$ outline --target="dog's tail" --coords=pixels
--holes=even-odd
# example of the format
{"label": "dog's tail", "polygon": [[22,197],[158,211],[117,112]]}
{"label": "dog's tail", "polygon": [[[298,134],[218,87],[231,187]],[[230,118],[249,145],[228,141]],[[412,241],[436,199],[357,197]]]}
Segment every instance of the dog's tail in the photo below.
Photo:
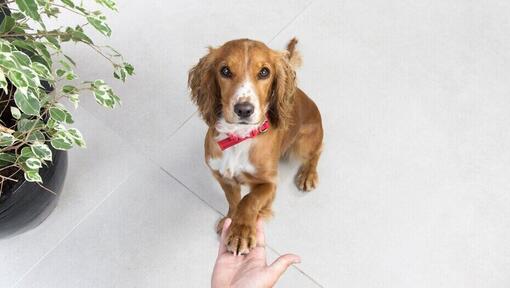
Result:
{"label": "dog's tail", "polygon": [[287,45],[288,57],[290,63],[295,69],[301,66],[302,62],[302,59],[300,53],[296,50],[296,46],[298,42],[297,38],[293,37]]}

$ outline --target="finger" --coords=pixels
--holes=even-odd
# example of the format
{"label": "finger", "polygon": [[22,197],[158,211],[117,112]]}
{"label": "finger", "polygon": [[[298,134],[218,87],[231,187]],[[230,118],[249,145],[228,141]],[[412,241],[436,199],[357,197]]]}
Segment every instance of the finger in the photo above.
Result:
{"label": "finger", "polygon": [[226,252],[226,240],[228,229],[230,225],[232,220],[230,218],[226,218],[223,224],[222,232],[221,232],[219,249],[218,254],[220,255]]}
{"label": "finger", "polygon": [[265,242],[264,225],[263,220],[260,218],[259,218],[256,225],[256,230],[257,246],[261,247],[265,247]]}
{"label": "finger", "polygon": [[286,254],[281,256],[272,263],[269,267],[270,271],[278,278],[285,272],[290,265],[300,263],[301,261],[300,257],[296,255],[292,254]]}

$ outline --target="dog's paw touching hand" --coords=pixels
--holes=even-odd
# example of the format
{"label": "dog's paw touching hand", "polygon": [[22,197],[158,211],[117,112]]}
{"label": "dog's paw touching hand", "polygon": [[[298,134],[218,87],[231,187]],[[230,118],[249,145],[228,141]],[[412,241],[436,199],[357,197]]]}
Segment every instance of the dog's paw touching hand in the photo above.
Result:
{"label": "dog's paw touching hand", "polygon": [[238,223],[231,223],[227,237],[227,250],[231,252],[235,255],[240,255],[247,254],[255,247],[257,243],[256,236],[256,224],[251,225]]}

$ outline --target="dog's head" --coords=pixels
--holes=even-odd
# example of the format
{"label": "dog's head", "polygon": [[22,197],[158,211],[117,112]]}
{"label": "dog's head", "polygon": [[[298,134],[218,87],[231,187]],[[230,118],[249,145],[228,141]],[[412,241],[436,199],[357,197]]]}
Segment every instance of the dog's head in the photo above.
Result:
{"label": "dog's head", "polygon": [[209,48],[209,53],[200,59],[198,63],[189,72],[188,84],[191,90],[191,98],[198,107],[202,117],[209,126],[215,126],[219,119],[229,124],[238,125],[257,125],[262,122],[267,114],[271,123],[275,127],[286,127],[290,116],[295,89],[295,72],[290,62],[290,56],[288,51],[280,52],[271,49],[261,42],[245,39],[241,39],[228,42],[218,48]]}

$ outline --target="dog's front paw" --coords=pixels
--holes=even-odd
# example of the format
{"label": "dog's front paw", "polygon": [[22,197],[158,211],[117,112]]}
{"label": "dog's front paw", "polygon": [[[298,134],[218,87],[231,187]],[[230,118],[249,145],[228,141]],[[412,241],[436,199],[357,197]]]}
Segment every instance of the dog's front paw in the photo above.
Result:
{"label": "dog's front paw", "polygon": [[299,170],[296,176],[296,184],[298,188],[302,191],[306,191],[307,192],[312,190],[315,189],[318,184],[318,176],[317,171],[306,166],[302,166]]}
{"label": "dog's front paw", "polygon": [[229,229],[229,232],[226,239],[227,250],[231,252],[236,255],[248,254],[252,248],[256,247],[256,228],[255,224],[252,225],[236,223],[232,223]]}

